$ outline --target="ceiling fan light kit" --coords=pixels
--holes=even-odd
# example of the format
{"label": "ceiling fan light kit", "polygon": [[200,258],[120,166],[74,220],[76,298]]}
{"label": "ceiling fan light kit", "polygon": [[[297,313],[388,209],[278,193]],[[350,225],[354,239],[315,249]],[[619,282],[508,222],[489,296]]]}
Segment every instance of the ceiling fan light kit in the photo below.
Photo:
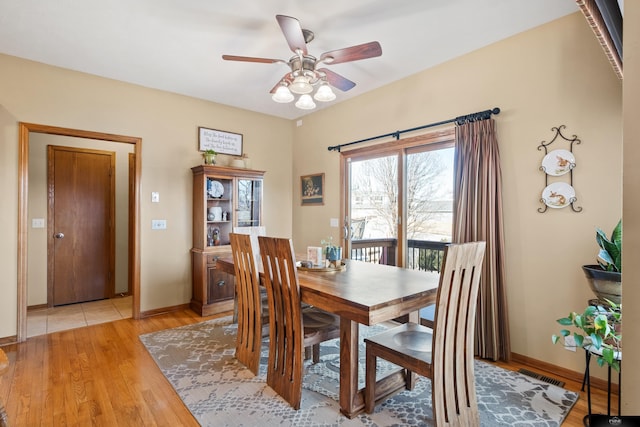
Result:
{"label": "ceiling fan light kit", "polygon": [[[288,65],[290,69],[271,90],[273,100],[278,103],[287,103],[295,100],[294,93],[301,95],[294,106],[307,110],[317,107],[313,99],[322,102],[329,102],[335,100],[336,96],[331,86],[345,92],[355,87],[355,83],[344,77],[326,68],[316,68],[321,64],[335,64],[365,59],[380,56],[382,52],[380,44],[376,41],[322,53],[319,60],[307,53],[307,44],[314,39],[314,33],[308,29],[303,29],[297,19],[289,16],[281,15],[275,15],[291,51],[296,54],[287,61],[278,59],[249,57],[232,55],[222,55],[223,60],[264,63],[283,63]],[[308,94],[313,92],[314,86],[319,86],[313,98]]]}
{"label": "ceiling fan light kit", "polygon": [[294,96],[286,85],[287,84],[281,84],[272,96],[272,98],[275,102],[282,103],[286,103],[290,102],[294,100]]}
{"label": "ceiling fan light kit", "polygon": [[336,95],[335,94],[327,83],[322,83],[319,87],[314,96],[314,99],[321,102],[327,102],[332,101],[336,99]]}
{"label": "ceiling fan light kit", "polygon": [[316,105],[313,101],[313,100],[309,94],[302,94],[298,100],[295,104],[295,106],[301,109],[308,110],[313,109],[317,106]]}
{"label": "ceiling fan light kit", "polygon": [[290,85],[289,88],[290,91],[296,94],[307,94],[312,92],[313,88],[306,77],[302,76],[297,76]]}

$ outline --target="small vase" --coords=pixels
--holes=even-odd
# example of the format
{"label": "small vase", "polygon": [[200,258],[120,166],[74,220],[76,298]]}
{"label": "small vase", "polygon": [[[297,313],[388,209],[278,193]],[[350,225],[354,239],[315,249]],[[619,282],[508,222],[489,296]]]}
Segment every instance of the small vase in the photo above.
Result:
{"label": "small vase", "polygon": [[342,257],[342,248],[340,247],[327,247],[326,250],[326,256],[327,260],[332,261],[336,261],[341,259]]}
{"label": "small vase", "polygon": [[214,165],[215,163],[215,159],[216,155],[215,154],[211,154],[205,153],[203,155],[204,163],[207,165]]}

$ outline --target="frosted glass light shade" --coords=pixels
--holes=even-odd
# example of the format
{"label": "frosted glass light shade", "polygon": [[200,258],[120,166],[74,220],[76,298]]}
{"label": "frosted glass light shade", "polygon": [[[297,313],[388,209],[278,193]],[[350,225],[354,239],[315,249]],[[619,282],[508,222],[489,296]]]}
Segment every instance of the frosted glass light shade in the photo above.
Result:
{"label": "frosted glass light shade", "polygon": [[332,101],[336,99],[336,96],[334,92],[333,92],[328,84],[322,84],[318,89],[314,97],[315,100],[323,102],[327,102]]}
{"label": "frosted glass light shade", "polygon": [[297,76],[293,81],[289,87],[290,91],[297,94],[306,94],[311,93],[313,89],[312,85],[308,82],[307,78],[303,76]]}
{"label": "frosted glass light shade", "polygon": [[276,102],[281,103],[287,103],[293,101],[294,97],[294,96],[291,92],[286,86],[282,85],[277,88],[276,92],[272,95],[272,99]]}
{"label": "frosted glass light shade", "polygon": [[307,110],[312,109],[316,107],[316,105],[310,95],[306,94],[303,94],[295,104],[298,108]]}

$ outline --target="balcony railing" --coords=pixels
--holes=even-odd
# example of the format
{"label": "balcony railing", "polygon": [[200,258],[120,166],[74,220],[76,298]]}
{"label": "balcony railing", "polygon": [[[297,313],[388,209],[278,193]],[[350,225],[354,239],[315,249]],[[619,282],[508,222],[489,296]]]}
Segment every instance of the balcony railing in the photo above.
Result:
{"label": "balcony railing", "polygon": [[392,238],[390,239],[369,239],[353,240],[351,244],[351,259],[359,260],[367,262],[389,265],[396,265],[396,257],[397,239]]}
{"label": "balcony railing", "polygon": [[440,271],[444,255],[444,249],[448,242],[417,240],[408,240],[407,263],[406,268],[428,271]]}
{"label": "balcony railing", "polygon": [[[406,267],[412,269],[427,271],[440,271],[442,264],[445,247],[447,242],[416,240],[408,240],[407,262]],[[353,240],[351,244],[351,258],[368,262],[389,265],[396,265],[397,239],[393,238],[387,239],[369,239]]]}

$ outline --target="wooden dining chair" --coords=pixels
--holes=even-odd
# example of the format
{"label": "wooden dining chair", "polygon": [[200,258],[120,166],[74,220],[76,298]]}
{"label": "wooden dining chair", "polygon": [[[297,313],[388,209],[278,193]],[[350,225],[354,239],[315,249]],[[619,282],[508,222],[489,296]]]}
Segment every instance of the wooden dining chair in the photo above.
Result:
{"label": "wooden dining chair", "polygon": [[234,264],[237,302],[237,318],[238,328],[236,342],[236,359],[245,365],[254,375],[258,375],[261,352],[262,337],[268,336],[269,327],[268,320],[268,309],[265,291],[264,295],[261,291],[257,260],[254,254],[254,245],[249,234],[230,233],[230,240]]}
{"label": "wooden dining chair", "polygon": [[303,372],[303,348],[313,346],[313,363],[319,362],[319,343],[339,337],[339,317],[313,307],[301,308],[300,291],[293,247],[291,239],[267,237],[259,236],[259,242],[264,272],[264,280],[268,295],[270,332],[267,377],[267,384],[290,404],[296,410],[300,408]]}
{"label": "wooden dining chair", "polygon": [[411,322],[392,328],[366,340],[366,372],[365,405],[366,412],[373,413],[376,402],[376,391],[378,402],[390,396],[383,390],[376,390],[376,370],[377,356],[405,369],[406,389],[413,389],[415,373],[431,379],[433,418],[436,426],[466,426],[479,425],[474,376],[474,330],[478,290],[486,242],[473,242],[446,246],[436,301],[434,325],[433,329]]}

